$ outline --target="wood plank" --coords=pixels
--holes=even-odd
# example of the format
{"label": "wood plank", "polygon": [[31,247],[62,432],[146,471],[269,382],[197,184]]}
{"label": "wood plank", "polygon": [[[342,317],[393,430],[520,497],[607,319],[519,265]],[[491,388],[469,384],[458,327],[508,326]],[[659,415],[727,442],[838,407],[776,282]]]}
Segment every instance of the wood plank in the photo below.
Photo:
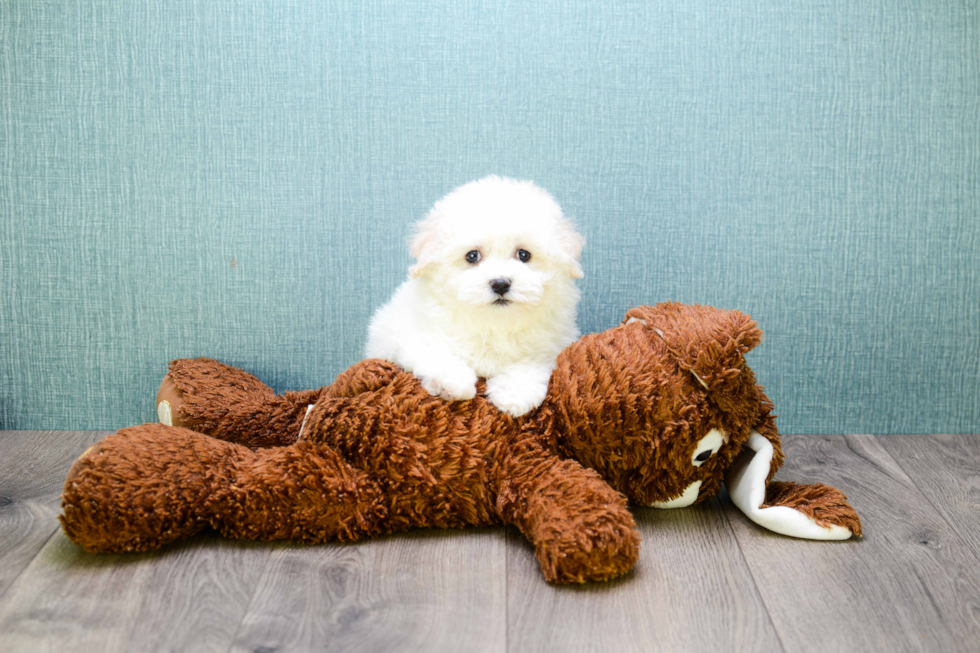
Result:
{"label": "wood plank", "polygon": [[302,651],[306,650],[383,652],[388,651],[506,651],[506,545],[504,528],[457,531],[417,531],[359,543],[317,546],[279,545],[234,643],[233,651]]}
{"label": "wood plank", "polygon": [[813,542],[775,535],[751,523],[726,499],[722,501],[726,513],[785,648],[796,651],[871,650],[975,651],[980,637],[980,572],[969,548],[935,510],[882,445],[880,437],[860,436],[792,436],[784,439],[787,463],[776,478],[808,483],[825,482],[844,491],[861,516],[865,531],[863,539],[840,542]]}
{"label": "wood plank", "polygon": [[108,651],[207,650],[227,648],[261,576],[271,549],[267,546],[224,541],[213,536],[199,538],[165,551],[150,554],[109,556],[87,554],[66,539],[57,522],[62,484],[71,462],[106,432],[0,432],[0,494],[11,501],[0,513],[0,581],[5,592],[0,597],[0,651]]}
{"label": "wood plank", "polygon": [[543,582],[530,546],[514,530],[422,531],[350,545],[304,546],[233,542],[206,535],[153,554],[97,557],[80,551],[59,532],[56,520],[61,484],[70,463],[103,432],[1,432],[0,441],[0,519],[0,651],[235,650],[542,650],[781,650],[780,638],[788,650],[972,650],[980,635],[980,577],[975,556],[980,535],[980,440],[977,436],[787,437],[787,465],[778,477],[805,482],[826,482],[845,490],[861,514],[867,531],[864,540],[839,543],[806,542],[771,534],[750,523],[724,498],[699,508],[670,511],[635,509],[644,540],[640,563],[630,576],[610,583],[576,587],[553,586]]}
{"label": "wood plank", "polygon": [[106,555],[87,554],[73,544],[59,531],[54,535],[10,589],[0,608],[0,651],[202,651],[227,650],[271,553],[268,544],[234,542],[213,536],[202,536],[157,552],[142,554]]}
{"label": "wood plank", "polygon": [[681,510],[633,509],[643,538],[639,563],[631,574],[611,582],[574,586],[552,586],[543,580],[531,547],[515,529],[510,529],[511,545],[508,551],[508,635],[510,652],[553,650],[570,652],[579,651],[645,652],[658,650],[683,651],[778,651],[783,650],[717,500],[713,500],[701,506]]}
{"label": "wood plank", "polygon": [[4,596],[9,587],[23,571],[48,539],[58,528],[57,516],[60,510],[60,495],[64,479],[71,464],[88,446],[105,436],[107,432],[85,431],[2,431],[0,435],[0,599]]}
{"label": "wood plank", "polygon": [[881,445],[891,454],[949,524],[970,547],[976,556],[980,559],[980,434],[968,435],[893,435],[880,438]]}

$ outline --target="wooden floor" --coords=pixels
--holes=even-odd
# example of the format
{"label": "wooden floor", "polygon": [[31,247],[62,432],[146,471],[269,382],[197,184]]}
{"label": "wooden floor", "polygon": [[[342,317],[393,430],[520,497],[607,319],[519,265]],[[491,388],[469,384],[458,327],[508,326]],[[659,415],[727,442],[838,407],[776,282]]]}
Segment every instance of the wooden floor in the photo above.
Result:
{"label": "wooden floor", "polygon": [[629,576],[610,583],[576,587],[551,586],[542,580],[531,550],[514,529],[416,532],[353,545],[306,546],[234,542],[207,535],[151,555],[86,555],[66,539],[56,523],[62,479],[74,458],[105,433],[0,431],[0,651],[366,651],[820,651],[979,651],[980,635],[980,436],[786,436],[787,462],[778,478],[833,484],[846,492],[864,520],[865,538],[836,544],[802,541],[767,533],[746,520],[724,496],[702,507],[669,511],[635,509],[644,542],[639,565]]}

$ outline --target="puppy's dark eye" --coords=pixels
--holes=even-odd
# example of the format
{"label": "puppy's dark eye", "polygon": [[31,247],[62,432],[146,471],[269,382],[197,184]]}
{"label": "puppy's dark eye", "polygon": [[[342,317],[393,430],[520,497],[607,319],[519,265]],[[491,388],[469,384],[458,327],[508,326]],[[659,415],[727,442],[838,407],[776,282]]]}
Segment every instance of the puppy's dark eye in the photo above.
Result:
{"label": "puppy's dark eye", "polygon": [[706,461],[713,453],[713,451],[709,449],[697,455],[694,459],[695,461],[702,462]]}
{"label": "puppy's dark eye", "polygon": [[524,249],[518,249],[516,253],[518,259],[522,262],[527,263],[531,258],[531,253]]}
{"label": "puppy's dark eye", "polygon": [[480,261],[481,257],[480,252],[476,250],[472,250],[465,255],[465,259],[469,264],[474,264]]}

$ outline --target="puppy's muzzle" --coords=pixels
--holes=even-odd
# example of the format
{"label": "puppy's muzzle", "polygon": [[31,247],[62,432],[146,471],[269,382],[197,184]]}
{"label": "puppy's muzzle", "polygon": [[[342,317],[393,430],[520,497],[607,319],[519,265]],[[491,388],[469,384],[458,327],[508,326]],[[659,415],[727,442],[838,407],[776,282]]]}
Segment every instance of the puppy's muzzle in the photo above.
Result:
{"label": "puppy's muzzle", "polygon": [[494,293],[500,296],[506,295],[511,286],[511,280],[506,278],[498,278],[490,281],[489,284]]}

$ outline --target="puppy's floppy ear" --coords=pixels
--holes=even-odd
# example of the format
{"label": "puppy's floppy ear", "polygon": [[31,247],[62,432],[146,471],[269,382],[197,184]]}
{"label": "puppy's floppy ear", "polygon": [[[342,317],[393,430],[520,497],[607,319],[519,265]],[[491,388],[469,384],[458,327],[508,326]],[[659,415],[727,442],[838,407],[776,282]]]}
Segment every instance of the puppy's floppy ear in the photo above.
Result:
{"label": "puppy's floppy ear", "polygon": [[561,253],[563,266],[572,278],[582,278],[584,274],[579,260],[585,243],[585,239],[580,234],[576,232],[572,224],[564,218],[560,219],[557,239]]}
{"label": "puppy's floppy ear", "polygon": [[415,225],[414,234],[410,241],[410,253],[416,259],[417,263],[409,268],[411,278],[416,278],[422,275],[425,271],[435,260],[435,253],[441,241],[440,232],[437,225],[442,214],[433,209],[424,220]]}

